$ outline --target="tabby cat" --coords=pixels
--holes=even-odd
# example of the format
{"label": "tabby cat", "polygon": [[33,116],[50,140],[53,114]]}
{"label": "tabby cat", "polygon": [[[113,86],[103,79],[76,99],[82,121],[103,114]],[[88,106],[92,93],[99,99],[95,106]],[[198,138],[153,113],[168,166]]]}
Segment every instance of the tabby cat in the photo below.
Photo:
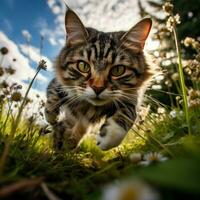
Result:
{"label": "tabby cat", "polygon": [[47,100],[45,108],[45,113],[47,121],[52,125],[54,132],[54,144],[57,149],[62,149],[65,141],[71,148],[75,148],[85,133],[89,125],[98,123],[104,118],[104,122],[101,127],[97,136],[97,144],[103,151],[118,146],[134,123],[137,115],[136,110],[143,98],[143,95],[152,76],[150,68],[146,63],[143,51],[144,45],[150,31],[152,22],[149,18],[145,18],[138,23],[127,32],[122,31],[116,32],[104,32],[91,28],[86,28],[73,10],[67,9],[65,19],[65,24],[67,36],[65,45],[57,58],[55,66],[55,77],[50,83],[47,89]]}

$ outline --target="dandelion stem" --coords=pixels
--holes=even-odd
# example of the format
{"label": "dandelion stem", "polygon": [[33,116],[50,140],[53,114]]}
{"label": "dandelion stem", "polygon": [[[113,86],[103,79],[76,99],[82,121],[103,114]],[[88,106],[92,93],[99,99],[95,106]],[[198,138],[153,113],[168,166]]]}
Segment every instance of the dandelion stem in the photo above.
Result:
{"label": "dandelion stem", "polygon": [[24,108],[26,103],[27,97],[32,86],[34,81],[36,78],[41,69],[39,66],[35,75],[31,81],[26,92],[23,100],[20,106],[18,111],[17,116],[13,122],[11,126],[11,131],[7,140],[5,144],[5,145],[2,155],[0,159],[0,177],[3,173],[6,162],[9,151],[10,146],[11,142],[11,140],[12,140],[17,129],[20,122],[20,121],[22,114]]}
{"label": "dandelion stem", "polygon": [[177,31],[175,25],[173,27],[173,32],[175,41],[176,49],[178,57],[178,69],[180,78],[180,82],[183,98],[183,104],[185,112],[186,121],[188,125],[188,132],[190,136],[191,134],[191,127],[190,123],[189,112],[187,98],[186,87],[184,78],[183,69],[181,54],[181,50],[179,44],[177,33]]}
{"label": "dandelion stem", "polygon": [[4,100],[2,100],[2,102],[0,104],[0,121],[1,121],[3,113],[4,107]]}
{"label": "dandelion stem", "polygon": [[4,58],[4,55],[2,55],[0,62],[0,66],[2,66]]}
{"label": "dandelion stem", "polygon": [[40,59],[42,59],[43,50],[44,42],[44,37],[45,36],[41,35],[40,40]]}
{"label": "dandelion stem", "polygon": [[33,83],[35,80],[41,68],[38,68],[38,69],[35,75],[30,83],[26,92],[23,100],[22,103],[19,108],[18,114],[15,121],[14,122],[12,126],[11,133],[11,135],[13,135],[17,128],[19,124],[21,118],[22,112],[25,106],[28,94],[33,84]]}
{"label": "dandelion stem", "polygon": [[6,129],[7,122],[9,118],[11,111],[12,105],[12,101],[10,105],[9,103],[9,107],[7,112],[5,121],[4,122],[2,132],[4,133]]}

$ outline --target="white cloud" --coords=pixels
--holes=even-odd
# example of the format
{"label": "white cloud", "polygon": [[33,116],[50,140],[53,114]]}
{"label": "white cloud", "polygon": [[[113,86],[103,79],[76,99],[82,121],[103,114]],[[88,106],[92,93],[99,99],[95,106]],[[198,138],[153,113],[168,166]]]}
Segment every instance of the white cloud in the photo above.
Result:
{"label": "white cloud", "polygon": [[[32,61],[36,63],[38,63],[41,59],[40,53],[40,49],[30,45],[20,44],[19,46],[21,51],[27,56],[29,56]],[[46,56],[42,56],[42,60],[43,58],[47,63],[46,62],[47,66],[47,68],[50,72],[51,71],[53,70],[52,63]]]}
{"label": "white cloud", "polygon": [[22,30],[22,34],[25,39],[30,42],[30,41],[32,37],[29,31],[27,30]]}
{"label": "white cloud", "polygon": [[129,0],[123,1],[125,0],[109,0],[111,1],[103,0],[100,1],[96,0],[83,0],[85,1],[79,0],[69,0],[65,2],[70,6],[68,7],[72,8],[79,15],[83,22],[86,26],[90,26],[104,31],[112,31],[127,30],[129,29],[138,21],[139,17],[139,10],[137,5],[137,1]]}
{"label": "white cloud", "polygon": [[[26,57],[22,54],[21,53],[17,45],[11,40],[2,32],[0,30],[0,48],[2,47],[6,47],[9,49],[9,53],[4,57],[3,64],[4,67],[12,66],[16,71],[16,73],[12,76],[17,80],[27,80],[33,77],[34,76],[36,71],[29,65],[28,58]],[[47,78],[40,74],[39,74],[37,78],[38,80],[47,82]],[[13,62],[14,57],[16,60],[16,62]]]}
{"label": "white cloud", "polygon": [[54,37],[50,37],[49,40],[50,44],[53,46],[57,45],[57,43]]}
{"label": "white cloud", "polygon": [[137,0],[109,0],[111,1],[105,0],[64,0],[66,1],[60,0],[48,0],[47,3],[50,8],[52,12],[56,17],[54,22],[56,28],[52,29],[47,26],[42,28],[42,32],[51,39],[49,39],[50,44],[54,45],[58,45],[62,43],[63,45],[65,38],[65,34],[64,18],[66,10],[66,6],[65,3],[72,9],[76,12],[83,22],[85,26],[94,28],[105,31],[112,31],[127,30],[131,28],[139,19],[139,9],[137,5]]}
{"label": "white cloud", "polygon": [[43,24],[37,23],[37,26],[41,29],[40,34],[42,34],[45,38],[46,39],[47,39],[52,46],[58,45],[59,44],[58,41],[59,39],[63,39],[64,35],[65,35],[64,24],[60,25],[62,24],[55,25],[55,29],[52,29],[48,27],[48,24],[46,24],[46,26],[41,25]]}
{"label": "white cloud", "polygon": [[[7,47],[9,50],[8,54],[4,57],[2,65],[4,67],[12,66],[16,71],[16,73],[12,75],[5,75],[2,77],[0,77],[0,80],[4,80],[4,79],[11,84],[12,83],[17,83],[22,86],[21,94],[22,93],[24,97],[24,95],[28,87],[29,83],[26,83],[23,81],[25,80],[29,82],[32,79],[36,72],[29,64],[28,59],[22,54],[21,54],[19,49],[17,45],[11,40],[2,32],[0,30],[0,48],[3,47]],[[26,116],[31,116],[33,112],[38,112],[39,106],[39,100],[43,99],[45,100],[46,98],[45,91],[43,91],[36,87],[37,84],[38,83],[46,83],[47,79],[47,78],[39,74],[36,79],[34,84],[35,88],[31,88],[28,97],[34,100],[34,103],[29,105],[26,109],[27,109]],[[36,94],[39,94],[40,98],[41,99],[36,98]],[[17,59],[14,63],[13,58]],[[37,120],[41,122],[41,119]],[[1,60],[1,56],[0,54],[0,58]]]}
{"label": "white cloud", "polygon": [[47,2],[49,7],[52,8],[52,5],[53,7],[56,2],[56,0],[48,0]]}
{"label": "white cloud", "polygon": [[59,44],[63,46],[64,46],[65,43],[65,39],[59,38],[61,39],[58,39]]}
{"label": "white cloud", "polygon": [[54,14],[59,14],[61,11],[60,7],[57,5],[56,5],[52,7],[52,10]]}
{"label": "white cloud", "polygon": [[[47,0],[47,3],[50,8],[55,16],[54,25],[54,29],[49,28],[47,22],[47,26],[43,27],[41,32],[44,32],[52,46],[59,45],[64,45],[66,36],[65,27],[64,23],[65,13],[67,9],[65,3],[78,14],[83,23],[87,27],[92,27],[106,32],[113,31],[128,30],[136,24],[140,19],[138,1],[134,0],[100,0],[102,1],[96,0]],[[149,36],[144,49],[148,49],[152,50],[158,47],[159,44],[152,41]],[[147,0],[142,0],[142,6],[149,10],[150,6],[148,5]],[[59,12],[55,12],[55,11],[59,5],[60,9]],[[161,13],[154,13],[159,15]]]}

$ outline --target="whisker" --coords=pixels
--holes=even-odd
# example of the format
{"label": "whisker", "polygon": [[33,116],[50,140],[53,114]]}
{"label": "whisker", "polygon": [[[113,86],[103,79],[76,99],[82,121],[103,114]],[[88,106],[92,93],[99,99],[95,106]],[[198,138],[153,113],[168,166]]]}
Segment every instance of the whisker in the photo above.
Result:
{"label": "whisker", "polygon": [[59,101],[52,105],[50,109],[48,110],[51,111],[52,111],[56,109],[56,107],[59,107],[62,101],[64,101],[69,97],[67,96],[62,98],[59,100]]}
{"label": "whisker", "polygon": [[151,90],[160,92],[172,95],[178,96],[182,96],[182,94],[178,94],[170,92],[169,92],[162,90],[155,89],[151,88],[147,89],[150,90]]}
{"label": "whisker", "polygon": [[167,108],[168,106],[160,102],[154,98],[146,94],[144,96],[146,97],[158,106],[163,106],[161,107]]}
{"label": "whisker", "polygon": [[76,96],[72,99],[71,100],[71,101],[65,103],[68,105],[73,109],[73,107],[74,107],[77,100],[80,99],[80,95],[77,96]]}
{"label": "whisker", "polygon": [[128,99],[128,103],[129,102],[133,103],[131,102],[137,103],[137,99],[138,95],[136,94],[130,94],[132,95],[128,94],[127,94],[121,91],[115,91],[114,95],[112,96],[120,98],[121,97],[126,99],[127,101]]}
{"label": "whisker", "polygon": [[136,87],[132,88],[123,88],[122,91],[127,91],[132,90],[130,91],[134,90],[133,91],[140,89],[140,87]]}

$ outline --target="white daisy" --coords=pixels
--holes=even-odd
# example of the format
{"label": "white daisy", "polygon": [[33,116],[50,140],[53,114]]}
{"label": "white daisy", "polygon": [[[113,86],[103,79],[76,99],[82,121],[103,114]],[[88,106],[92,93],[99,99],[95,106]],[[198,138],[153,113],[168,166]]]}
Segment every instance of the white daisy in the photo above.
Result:
{"label": "white daisy", "polygon": [[172,118],[176,118],[177,116],[177,112],[174,110],[173,110],[169,113]]}
{"label": "white daisy", "polygon": [[108,186],[104,189],[103,194],[102,200],[157,200],[159,199],[159,195],[148,185],[140,181],[127,180],[129,181],[124,181],[120,183],[116,184],[112,184]]}
{"label": "white daisy", "polygon": [[162,86],[160,85],[152,85],[152,89],[155,90],[161,90],[162,88]]}
{"label": "white daisy", "polygon": [[184,112],[183,111],[179,111],[179,115],[182,116],[184,115]]}
{"label": "white daisy", "polygon": [[164,114],[166,112],[165,108],[160,107],[157,109],[157,113],[160,114]]}
{"label": "white daisy", "polygon": [[146,154],[145,153],[143,160],[144,161],[142,161],[138,164],[145,166],[147,166],[153,163],[158,162],[162,162],[167,160],[169,158],[162,156],[162,154],[155,152],[151,152]]}

